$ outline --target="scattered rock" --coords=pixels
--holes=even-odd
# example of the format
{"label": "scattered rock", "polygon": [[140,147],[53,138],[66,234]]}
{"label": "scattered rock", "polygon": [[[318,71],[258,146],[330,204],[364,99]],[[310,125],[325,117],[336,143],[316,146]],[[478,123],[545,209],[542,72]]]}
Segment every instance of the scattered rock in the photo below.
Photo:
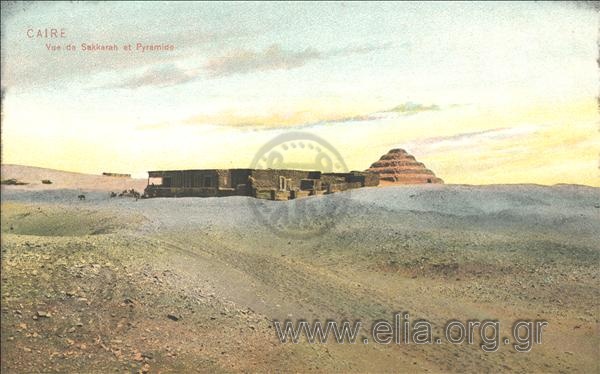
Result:
{"label": "scattered rock", "polygon": [[179,321],[181,318],[181,316],[179,315],[172,314],[168,314],[167,317],[168,318],[174,321]]}
{"label": "scattered rock", "polygon": [[50,318],[51,316],[52,315],[48,312],[44,311],[37,311],[36,316],[42,318]]}

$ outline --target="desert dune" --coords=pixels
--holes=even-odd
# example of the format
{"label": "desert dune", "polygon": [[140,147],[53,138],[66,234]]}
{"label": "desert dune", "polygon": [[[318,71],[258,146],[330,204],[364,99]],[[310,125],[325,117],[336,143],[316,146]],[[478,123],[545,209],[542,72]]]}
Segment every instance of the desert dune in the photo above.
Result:
{"label": "desert dune", "polygon": [[[599,252],[600,188],[571,185],[503,185],[481,186],[430,184],[368,188],[290,201],[266,201],[238,196],[223,198],[109,198],[107,191],[142,187],[146,180],[122,180],[3,165],[2,177],[33,182],[27,186],[2,186],[2,372],[84,372],[133,371],[150,372],[237,371],[280,372],[494,372],[597,372]],[[409,312],[412,320],[427,319],[440,329],[447,320],[496,319],[501,323],[502,337],[517,319],[548,321],[542,343],[534,345],[529,353],[517,353],[510,345],[501,344],[497,352],[484,353],[478,344],[362,344],[362,338],[355,344],[280,343],[274,329],[274,320],[362,320],[366,326],[378,319],[392,320],[394,312]],[[267,224],[309,227],[323,222],[310,219],[310,213],[324,209],[344,207],[323,235],[290,238],[278,235],[255,216],[256,211],[272,212]],[[39,179],[52,179],[53,185],[32,184]],[[282,213],[296,211],[279,223]],[[76,198],[85,189],[86,201]]]}

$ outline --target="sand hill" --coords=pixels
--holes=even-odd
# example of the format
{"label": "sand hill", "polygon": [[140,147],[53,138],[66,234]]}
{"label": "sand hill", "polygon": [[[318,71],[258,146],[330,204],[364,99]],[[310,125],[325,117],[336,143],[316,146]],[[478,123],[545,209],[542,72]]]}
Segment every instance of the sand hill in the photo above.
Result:
{"label": "sand hill", "polygon": [[380,173],[380,185],[384,186],[392,184],[418,184],[435,183],[440,184],[444,181],[436,176],[433,172],[425,167],[423,163],[416,161],[415,157],[411,155],[403,149],[393,149],[381,157],[377,162],[373,163],[367,171]]}
{"label": "sand hill", "polygon": [[[67,190],[30,190],[22,186],[6,186],[2,192],[2,256],[1,371],[19,373],[56,372],[304,372],[343,373],[383,372],[452,373],[475,372],[598,372],[597,317],[600,187],[535,185],[469,186],[422,184],[363,189],[291,201],[258,201],[249,197],[201,198],[110,199],[104,191],[86,193],[86,201],[80,201]],[[391,320],[396,311],[409,311],[411,323],[421,317],[434,323],[434,335],[443,337],[443,327],[447,320],[498,319],[500,326],[499,337],[509,337],[511,345],[501,343],[498,352],[486,353],[480,348],[479,330],[475,329],[474,344],[374,344],[370,332],[373,320]],[[275,332],[274,320],[363,320],[360,336],[370,339],[368,344],[335,344],[332,337],[326,344],[280,343]],[[336,217],[337,223],[319,236],[297,239],[277,236],[256,217],[257,210],[272,218],[271,225],[321,227],[330,208],[344,207]],[[533,344],[530,353],[516,353],[511,333],[515,320],[546,320],[550,325],[543,331],[543,344]]]}
{"label": "sand hill", "polygon": [[[85,174],[30,166],[7,164],[1,165],[1,180],[13,179],[27,184],[16,186],[9,186],[3,185],[4,188],[34,190],[63,189],[74,189],[84,191],[110,191],[119,192],[123,190],[133,188],[139,191],[143,191],[147,183],[147,179],[142,179]],[[51,184],[45,184],[41,180],[46,180],[52,182]]]}

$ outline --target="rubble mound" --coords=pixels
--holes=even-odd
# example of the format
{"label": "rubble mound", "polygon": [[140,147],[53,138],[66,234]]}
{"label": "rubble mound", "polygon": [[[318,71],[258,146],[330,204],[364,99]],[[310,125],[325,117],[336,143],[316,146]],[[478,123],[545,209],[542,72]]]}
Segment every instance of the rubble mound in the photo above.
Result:
{"label": "rubble mound", "polygon": [[442,179],[438,178],[431,170],[427,169],[423,163],[416,161],[415,157],[411,155],[403,149],[393,149],[384,155],[367,169],[368,172],[372,172],[379,173],[380,177],[380,185],[401,184],[424,184],[431,183],[440,184],[444,183]]}

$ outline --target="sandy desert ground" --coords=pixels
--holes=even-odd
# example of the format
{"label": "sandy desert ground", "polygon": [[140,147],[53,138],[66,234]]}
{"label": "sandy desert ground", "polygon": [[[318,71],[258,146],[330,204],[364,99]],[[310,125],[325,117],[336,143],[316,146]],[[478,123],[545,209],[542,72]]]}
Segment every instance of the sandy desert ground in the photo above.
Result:
{"label": "sandy desert ground", "polygon": [[[524,372],[599,373],[600,188],[580,186],[497,185],[493,186],[436,185],[371,188],[286,202],[258,201],[246,197],[157,199],[108,198],[109,191],[143,187],[143,181],[90,176],[3,165],[2,180],[13,177],[33,184],[22,186],[2,186],[2,255],[1,365],[2,373],[79,372]],[[274,330],[273,320],[362,320],[366,327],[379,318],[393,321],[393,313],[404,311],[430,321],[440,329],[447,320],[498,319],[504,337],[517,319],[548,321],[541,344],[534,345],[529,353],[515,352],[511,345],[501,345],[496,352],[486,353],[477,345],[444,343],[439,345],[393,344],[338,344],[280,343]],[[332,227],[319,236],[279,237],[256,216],[256,212],[293,208],[305,213],[325,208],[343,208]],[[300,214],[303,227],[323,224]],[[51,186],[36,183],[50,174]],[[86,193],[86,201],[76,199],[79,193]]]}

